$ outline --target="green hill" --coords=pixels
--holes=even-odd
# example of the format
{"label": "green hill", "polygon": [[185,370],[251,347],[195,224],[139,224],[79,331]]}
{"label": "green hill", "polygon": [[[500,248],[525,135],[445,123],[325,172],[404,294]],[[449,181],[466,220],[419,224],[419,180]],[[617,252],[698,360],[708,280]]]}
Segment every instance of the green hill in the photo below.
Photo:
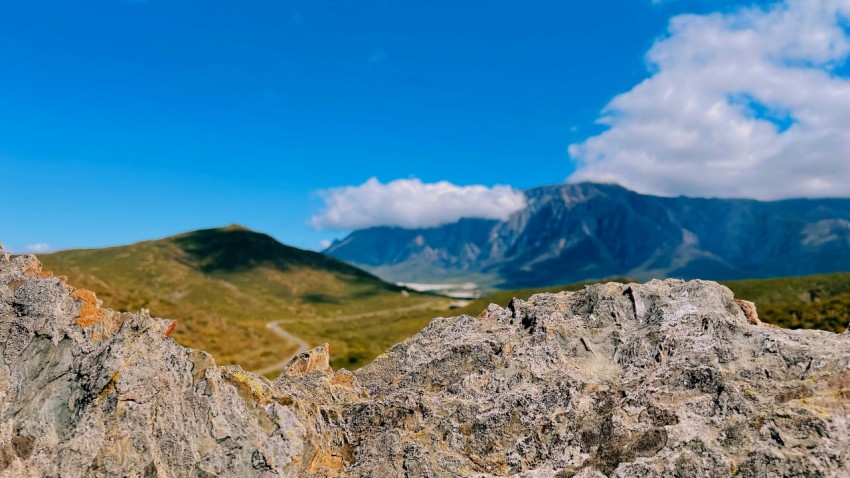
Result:
{"label": "green hill", "polygon": [[[403,293],[401,288],[384,282],[371,274],[324,255],[287,246],[266,235],[238,226],[230,227],[197,231],[162,239],[125,246],[97,249],[69,250],[39,256],[46,270],[68,277],[72,285],[95,291],[108,307],[129,312],[148,307],[155,316],[180,319],[173,335],[182,344],[211,352],[219,363],[237,363],[248,369],[262,369],[278,362],[296,352],[300,344],[269,329],[269,322],[278,321],[281,328],[312,346],[330,342],[335,366],[357,367],[368,361],[391,345],[418,331],[427,321],[421,318],[411,319],[403,311],[445,307],[446,301],[429,295]],[[373,312],[399,310],[394,314]]]}
{"label": "green hill", "polygon": [[[420,330],[436,315],[445,315],[450,300],[423,294],[408,293],[364,271],[324,255],[287,246],[266,235],[237,226],[223,228],[197,231],[158,240],[111,248],[63,251],[40,256],[46,270],[69,277],[70,284],[95,291],[110,308],[132,311],[148,307],[153,315],[181,320],[173,335],[182,344],[211,352],[219,363],[237,363],[248,369],[260,370],[275,365],[305,345],[310,347],[330,342],[334,367],[358,368],[398,342]],[[850,320],[850,272],[815,276],[723,282],[740,298],[755,301],[763,321],[790,328],[814,328],[842,332]],[[585,282],[562,286],[496,292],[450,312],[454,315],[464,314],[476,315],[490,303],[506,305],[512,297],[527,298],[536,293],[581,289]],[[280,335],[267,326],[272,321],[291,335]]]}
{"label": "green hill", "polygon": [[850,321],[850,273],[828,274],[786,278],[732,281],[723,282],[739,297],[756,302],[761,320],[788,328],[810,328],[840,332],[844,331]]}

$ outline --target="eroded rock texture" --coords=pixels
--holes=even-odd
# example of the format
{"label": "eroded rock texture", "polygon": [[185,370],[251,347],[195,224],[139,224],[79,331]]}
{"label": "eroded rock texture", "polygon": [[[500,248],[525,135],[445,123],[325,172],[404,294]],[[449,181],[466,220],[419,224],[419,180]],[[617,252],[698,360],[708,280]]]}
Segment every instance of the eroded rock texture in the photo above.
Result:
{"label": "eroded rock texture", "polygon": [[188,476],[365,476],[516,476],[535,477],[850,476],[850,336],[824,332],[783,330],[761,325],[752,306],[735,300],[729,290],[712,282],[654,281],[644,285],[600,284],[575,293],[542,294],[503,309],[493,305],[477,317],[440,318],[357,373],[329,369],[326,345],[295,358],[286,372],[272,382],[235,367],[217,367],[207,353],[183,348],[166,335],[173,323],[150,317],[147,312],[124,314],[102,309],[92,293],[72,289],[62,279],[43,274],[34,256],[10,258],[0,253],[0,471],[3,476]]}

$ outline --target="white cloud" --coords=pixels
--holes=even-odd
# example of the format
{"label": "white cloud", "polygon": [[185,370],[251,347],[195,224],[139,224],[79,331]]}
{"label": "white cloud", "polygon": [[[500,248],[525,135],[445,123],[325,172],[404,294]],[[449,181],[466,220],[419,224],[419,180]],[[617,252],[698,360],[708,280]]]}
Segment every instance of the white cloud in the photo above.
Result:
{"label": "white cloud", "polygon": [[657,41],[646,56],[652,75],[628,92],[614,98],[603,111],[599,122],[609,127],[605,132],[569,147],[578,169],[568,180],[616,182],[641,192],[729,197],[741,196],[768,199],[799,196],[850,196],[850,79],[836,73],[850,56],[850,0],[788,0],[766,8],[753,7],[723,14],[675,16],[671,21],[668,36]]}
{"label": "white cloud", "polygon": [[379,226],[397,226],[405,228],[433,227],[457,221],[462,218],[477,218],[504,219],[525,206],[525,195],[507,186],[495,186],[491,188],[478,185],[461,187],[445,181],[426,184],[417,179],[402,179],[383,184],[374,177],[361,185],[336,188],[320,192],[326,207],[310,220],[317,229],[351,230]]}
{"label": "white cloud", "polygon": [[30,253],[44,253],[49,252],[52,248],[48,244],[44,243],[38,243],[34,244],[31,244],[24,247],[25,252]]}
{"label": "white cloud", "polygon": [[324,250],[328,248],[332,245],[332,241],[328,240],[323,240],[319,241],[320,250]]}

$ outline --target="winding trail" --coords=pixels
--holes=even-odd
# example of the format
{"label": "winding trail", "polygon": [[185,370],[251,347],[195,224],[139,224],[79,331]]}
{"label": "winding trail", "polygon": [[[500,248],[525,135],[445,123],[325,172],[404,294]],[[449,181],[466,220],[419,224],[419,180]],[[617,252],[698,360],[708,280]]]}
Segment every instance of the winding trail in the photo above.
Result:
{"label": "winding trail", "polygon": [[294,357],[309,350],[309,346],[306,341],[292,334],[280,327],[279,323],[283,321],[278,320],[267,323],[266,327],[279,336],[287,341],[294,342],[298,345],[298,349],[292,354],[281,361],[263,368],[254,372],[263,375],[282,370],[289,362]]}
{"label": "winding trail", "polygon": [[434,308],[437,304],[447,301],[441,300],[436,300],[434,301],[424,302],[410,306],[388,309],[334,317],[317,318],[311,320],[328,321],[346,321],[355,320],[367,317],[377,317],[390,315],[394,315],[399,313],[410,312],[420,310],[426,310],[430,308]]}
{"label": "winding trail", "polygon": [[[283,370],[290,361],[296,356],[309,350],[309,344],[301,338],[294,335],[282,328],[280,324],[287,321],[283,320],[275,320],[267,323],[266,327],[280,337],[287,341],[296,343],[299,347],[296,351],[278,362],[254,371],[254,373],[264,375]],[[426,310],[443,301],[431,301],[409,306],[342,316],[321,318],[314,318],[310,320],[335,321],[344,321],[355,320],[366,317],[384,316],[420,310]]]}

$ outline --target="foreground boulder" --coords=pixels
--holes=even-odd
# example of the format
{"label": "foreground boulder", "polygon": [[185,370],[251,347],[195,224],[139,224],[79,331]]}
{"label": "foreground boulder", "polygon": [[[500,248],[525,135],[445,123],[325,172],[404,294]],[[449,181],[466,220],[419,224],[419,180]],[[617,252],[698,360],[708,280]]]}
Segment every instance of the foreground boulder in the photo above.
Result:
{"label": "foreground boulder", "polygon": [[402,476],[651,477],[674,476],[850,476],[850,336],[818,331],[782,330],[760,323],[752,305],[735,300],[729,290],[713,282],[654,281],[647,284],[597,284],[579,292],[538,295],[505,308],[491,306],[478,317],[437,318],[421,332],[354,373],[330,369],[326,345],[301,355],[274,382],[235,367],[217,367],[208,354],[180,346],[167,336],[174,323],[150,317],[146,311],[131,315],[102,308],[93,293],[72,288],[59,278],[44,274],[34,256],[9,258],[0,252],[0,469],[2,476],[188,476]]}

